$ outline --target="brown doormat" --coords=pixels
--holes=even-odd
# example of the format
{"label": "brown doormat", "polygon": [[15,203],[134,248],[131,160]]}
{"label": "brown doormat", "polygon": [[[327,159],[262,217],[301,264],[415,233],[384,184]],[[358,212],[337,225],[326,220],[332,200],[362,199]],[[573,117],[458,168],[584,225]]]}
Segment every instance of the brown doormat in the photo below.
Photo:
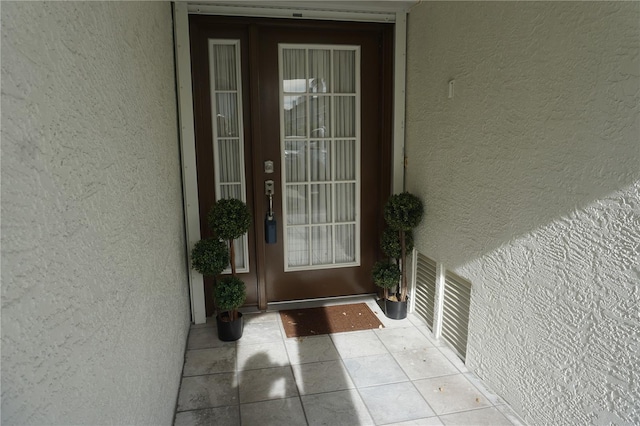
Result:
{"label": "brown doormat", "polygon": [[373,312],[369,308],[366,303],[359,303],[355,304],[351,304],[302,309],[286,310],[280,311],[280,315],[287,337],[299,337],[351,331],[372,329],[384,327]]}

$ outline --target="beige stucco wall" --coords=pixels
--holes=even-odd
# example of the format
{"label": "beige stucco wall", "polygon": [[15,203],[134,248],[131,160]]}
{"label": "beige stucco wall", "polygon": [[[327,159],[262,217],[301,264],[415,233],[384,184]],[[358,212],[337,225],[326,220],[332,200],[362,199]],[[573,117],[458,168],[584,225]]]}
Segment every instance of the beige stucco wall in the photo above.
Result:
{"label": "beige stucco wall", "polygon": [[171,424],[176,400],[189,322],[189,303],[184,241],[179,150],[177,135],[171,7],[170,3],[90,2],[2,2],[1,100],[2,342],[2,424]]}
{"label": "beige stucco wall", "polygon": [[[415,237],[418,250],[473,282],[467,364],[532,424],[640,424],[640,108],[640,2],[428,2],[415,6],[409,14],[407,112],[407,189],[424,198],[427,214]],[[448,99],[448,81],[454,78],[455,98]]]}

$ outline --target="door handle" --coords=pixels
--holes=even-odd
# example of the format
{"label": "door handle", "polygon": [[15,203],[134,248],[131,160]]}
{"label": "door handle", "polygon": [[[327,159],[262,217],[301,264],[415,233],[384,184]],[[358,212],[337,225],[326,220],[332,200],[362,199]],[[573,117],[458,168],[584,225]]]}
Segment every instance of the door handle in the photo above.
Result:
{"label": "door handle", "polygon": [[268,209],[267,214],[265,220],[265,242],[268,244],[275,244],[277,241],[277,223],[274,217],[273,206],[274,184],[274,180],[265,180],[265,194],[268,198]]}
{"label": "door handle", "polygon": [[268,198],[269,203],[268,212],[268,216],[269,218],[273,218],[273,205],[274,185],[274,181],[272,180],[266,180],[265,183],[265,194]]}

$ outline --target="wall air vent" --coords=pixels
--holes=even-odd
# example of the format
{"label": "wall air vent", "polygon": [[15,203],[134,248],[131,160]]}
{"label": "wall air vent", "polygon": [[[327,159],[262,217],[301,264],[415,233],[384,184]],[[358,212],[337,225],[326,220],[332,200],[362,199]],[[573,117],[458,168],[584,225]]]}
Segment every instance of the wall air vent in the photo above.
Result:
{"label": "wall air vent", "polygon": [[442,322],[442,335],[453,347],[457,351],[459,356],[464,360],[466,358],[467,336],[468,332],[469,312],[471,293],[471,283],[463,279],[452,272],[446,271],[445,275],[444,296]]}
{"label": "wall air vent", "polygon": [[418,253],[417,258],[416,270],[415,299],[415,311],[427,324],[429,329],[433,332],[434,316],[434,309],[436,297],[436,262],[428,257]]}

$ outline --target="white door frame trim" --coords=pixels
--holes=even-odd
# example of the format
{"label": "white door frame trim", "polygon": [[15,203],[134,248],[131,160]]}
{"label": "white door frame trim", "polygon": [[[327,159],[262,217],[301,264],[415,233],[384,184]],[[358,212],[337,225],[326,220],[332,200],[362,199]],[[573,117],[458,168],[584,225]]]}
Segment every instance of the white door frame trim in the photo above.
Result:
{"label": "white door frame trim", "polygon": [[174,35],[179,124],[179,132],[182,167],[183,201],[186,235],[192,322],[196,324],[206,323],[204,284],[202,275],[191,269],[191,249],[201,237],[200,229],[196,161],[194,117],[192,89],[190,47],[188,14],[215,14],[240,16],[283,17],[294,19],[336,19],[348,21],[386,22],[395,23],[393,125],[392,189],[395,194],[403,190],[404,184],[405,101],[407,4],[398,2],[400,8],[393,10],[359,10],[366,7],[368,2],[359,2],[357,10],[353,4],[330,10],[315,9],[308,4],[303,8],[294,9],[281,3],[274,3],[274,7],[268,7],[269,3],[262,3],[257,7],[247,4],[242,6],[207,4],[189,4],[189,2],[173,2],[174,20]]}

